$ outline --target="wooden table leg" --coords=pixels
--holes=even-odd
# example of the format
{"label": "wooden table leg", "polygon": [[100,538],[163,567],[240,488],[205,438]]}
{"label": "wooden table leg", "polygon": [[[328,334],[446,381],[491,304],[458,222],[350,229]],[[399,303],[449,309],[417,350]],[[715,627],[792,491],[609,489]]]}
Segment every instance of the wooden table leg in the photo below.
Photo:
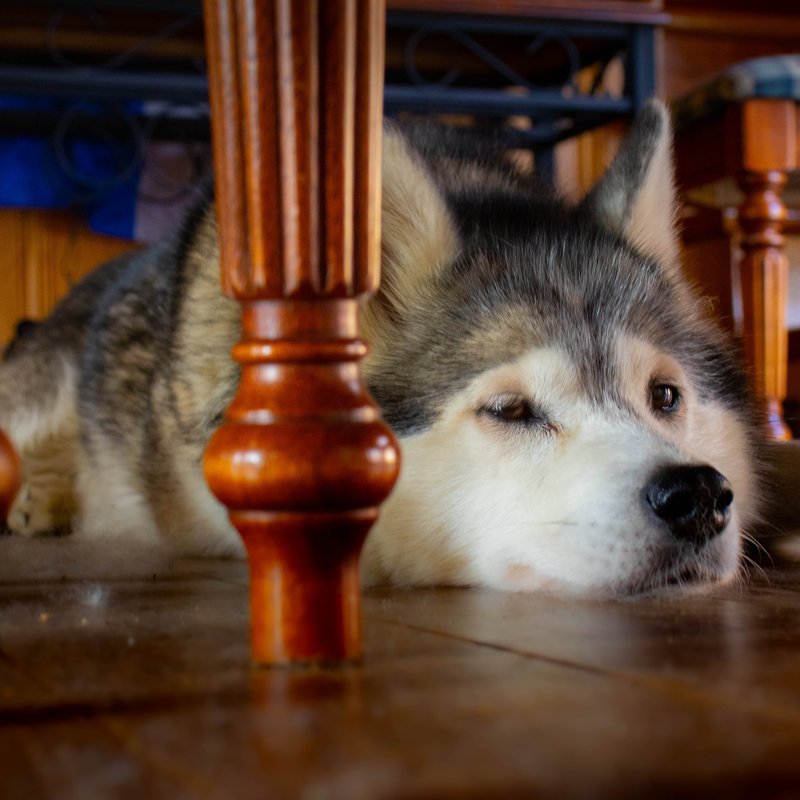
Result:
{"label": "wooden table leg", "polygon": [[769,432],[774,439],[790,439],[791,434],[783,418],[783,406],[787,385],[788,335],[786,320],[788,300],[788,262],[785,252],[783,230],[787,212],[781,194],[788,172],[797,166],[796,104],[790,100],[758,98],[731,105],[726,114],[726,140],[721,144],[728,154],[730,174],[734,174],[745,197],[737,216],[742,235],[741,277],[743,322],[742,338],[745,360],[752,370],[756,392],[763,398],[767,407]]}
{"label": "wooden table leg", "polygon": [[20,485],[21,471],[19,459],[13,447],[5,435],[0,430],[0,525],[3,524]]}
{"label": "wooden table leg", "polygon": [[786,173],[776,170],[762,172],[744,171],[737,178],[745,197],[737,217],[742,232],[740,272],[742,289],[743,319],[742,340],[745,360],[753,370],[756,389],[766,402],[769,432],[774,439],[791,439],[791,433],[783,418],[783,402],[786,398],[788,357],[788,332],[786,326],[786,311],[788,303],[788,261],[784,248],[785,240],[782,232],[787,213],[780,192],[787,180]]}
{"label": "wooden table leg", "polygon": [[365,536],[396,479],[399,463],[397,444],[362,383],[359,362],[367,348],[358,336],[358,299],[378,287],[380,247],[380,142],[382,118],[384,8],[377,0],[206,0],[205,9],[212,110],[217,202],[224,291],[243,302],[243,334],[233,354],[242,367],[241,384],[224,423],[208,446],[205,461],[207,479],[245,541],[251,567],[251,620],[253,655],[257,662],[273,664],[349,660],[360,656],[360,595],[358,559]]}

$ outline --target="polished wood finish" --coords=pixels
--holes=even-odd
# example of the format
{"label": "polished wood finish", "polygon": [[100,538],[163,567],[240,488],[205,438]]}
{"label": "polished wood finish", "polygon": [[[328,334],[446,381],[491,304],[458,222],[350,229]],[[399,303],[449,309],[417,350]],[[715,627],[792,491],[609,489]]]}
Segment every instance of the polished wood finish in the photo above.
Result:
{"label": "polished wood finish", "polygon": [[3,524],[20,485],[21,475],[21,465],[17,454],[5,434],[0,429],[0,527]]}
{"label": "polished wood finish", "polygon": [[764,0],[758,3],[746,0],[664,0],[664,10],[670,16],[664,27],[660,55],[660,82],[662,95],[668,99],[675,99],[705,83],[728,66],[752,58],[796,52],[800,29],[800,8],[795,0]]}
{"label": "polished wood finish", "polygon": [[797,169],[800,128],[797,123],[797,108],[792,100],[754,99],[728,106],[724,113],[679,133],[676,141],[677,181],[684,191],[726,177],[735,177],[744,198],[737,215],[742,255],[739,267],[742,309],[741,337],[745,359],[751,371],[754,388],[767,407],[769,434],[777,439],[789,438],[789,430],[782,416],[782,404],[786,396],[788,334],[786,328],[786,312],[788,300],[788,261],[785,254],[783,229],[788,212],[780,194],[790,172]]}
{"label": "polished wood finish", "polygon": [[378,287],[380,247],[380,159],[384,12],[380,1],[207,0],[205,5],[212,107],[217,202],[224,291],[243,302],[243,338],[233,351],[242,368],[241,384],[224,422],[208,446],[204,465],[210,487],[226,506],[247,547],[251,568],[251,625],[253,658],[260,663],[278,664],[357,659],[361,652],[358,557],[365,537],[398,474],[398,447],[361,381],[359,363],[367,348],[358,336],[358,299]]}
{"label": "polished wood finish", "polygon": [[98,265],[138,247],[134,242],[101,235],[91,231],[77,210],[46,210],[1,208],[0,213],[0,239],[3,243],[3,260],[0,272],[0,347],[11,339],[18,320],[22,318],[41,319],[51,312],[56,304],[76,282]]}
{"label": "polished wood finish", "polygon": [[741,333],[741,304],[739,286],[732,286],[732,254],[734,246],[732,239],[736,224],[732,211],[684,203],[679,221],[679,229],[681,233],[681,262],[683,273],[702,295],[712,316],[731,334],[738,337]]}
{"label": "polished wood finish", "polygon": [[[565,798],[794,798],[800,777],[800,655],[797,646],[800,576],[797,565],[772,568],[747,588],[737,585],[692,597],[613,602],[472,590],[370,590],[364,595],[365,661],[350,670],[251,670],[246,638],[247,571],[244,564],[209,561],[176,562],[170,570],[132,565],[124,578],[103,579],[85,562],[64,580],[62,542],[0,539],[0,796],[25,799],[113,797],[182,798],[344,797]],[[39,565],[39,581],[27,581],[24,567],[10,571],[8,565]],[[51,570],[40,567],[52,550]]]}
{"label": "polished wood finish", "polygon": [[668,20],[668,16],[662,13],[663,0],[435,0],[387,0],[387,7],[391,9],[456,14],[510,15],[524,17],[536,17],[546,19],[600,21],[624,23],[637,23],[662,24]]}
{"label": "polished wood finish", "polygon": [[758,392],[766,401],[769,430],[773,439],[790,439],[791,435],[782,415],[782,404],[786,397],[788,354],[788,334],[785,321],[788,298],[788,260],[784,251],[783,223],[786,217],[786,209],[779,194],[787,178],[784,172],[772,170],[764,172],[741,171],[738,182],[746,198],[739,209],[738,222],[742,231],[740,272],[743,318],[742,342],[745,361],[754,368],[753,379]]}
{"label": "polished wood finish", "polygon": [[[772,112],[757,108],[761,100],[740,107],[732,106],[725,112],[677,136],[679,182],[686,190],[726,177],[743,185],[746,196],[742,210],[743,227],[732,231],[722,219],[713,234],[709,229],[701,242],[688,231],[684,239],[686,258],[692,278],[716,297],[715,307],[728,323],[736,322],[736,333],[745,333],[745,343],[759,391],[766,397],[773,436],[785,436],[786,426],[776,413],[785,391],[783,357],[785,350],[785,263],[780,231],[780,190],[765,173],[795,169],[797,155],[775,160],[775,136],[784,137],[790,126],[780,117],[786,109]],[[707,82],[725,68],[747,59],[795,52],[800,31],[800,7],[795,0],[768,0],[755,4],[747,0],[664,0],[664,10],[670,17],[663,29],[660,54],[659,81],[662,95],[673,100]],[[730,286],[737,269],[736,243],[744,237],[746,253],[744,286]],[[773,160],[770,164],[743,166],[748,157],[760,158],[760,154]],[[740,296],[743,290],[747,309],[742,327]],[[763,320],[764,327],[756,330],[756,319]],[[748,178],[750,168],[758,175]],[[795,136],[795,149],[800,142]]]}
{"label": "polished wood finish", "polygon": [[797,168],[798,135],[795,103],[787,100],[753,99],[733,106],[727,110],[725,117],[728,168],[726,174],[735,175],[745,198],[737,214],[742,254],[740,265],[742,305],[742,341],[745,360],[752,367],[756,391],[765,400],[770,435],[778,440],[792,437],[783,417],[783,402],[786,398],[788,347],[786,316],[788,301],[788,260],[785,254],[783,228],[788,213],[780,195],[789,173]]}

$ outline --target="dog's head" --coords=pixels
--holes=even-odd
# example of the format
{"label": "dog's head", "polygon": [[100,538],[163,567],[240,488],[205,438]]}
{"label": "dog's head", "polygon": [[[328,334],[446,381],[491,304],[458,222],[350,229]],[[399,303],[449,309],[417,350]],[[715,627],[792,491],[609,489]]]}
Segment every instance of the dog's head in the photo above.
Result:
{"label": "dog's head", "polygon": [[365,329],[375,351],[367,366],[368,384],[403,442],[403,475],[366,547],[366,578],[407,583],[483,584],[506,589],[546,589],[627,594],[725,579],[737,572],[742,528],[755,515],[752,416],[742,373],[731,350],[680,276],[675,230],[670,131],[666,109],[654,101],[643,110],[610,170],[577,208],[541,196],[531,184],[483,158],[469,160],[425,142],[418,146],[396,131],[386,133],[384,161],[384,285],[365,311]]}

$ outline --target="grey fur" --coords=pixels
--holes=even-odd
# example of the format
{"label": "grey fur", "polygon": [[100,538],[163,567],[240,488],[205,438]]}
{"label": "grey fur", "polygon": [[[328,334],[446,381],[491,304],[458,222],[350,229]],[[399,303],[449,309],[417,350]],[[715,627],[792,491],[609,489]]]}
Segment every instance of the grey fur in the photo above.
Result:
{"label": "grey fur", "polygon": [[601,181],[589,192],[582,205],[586,212],[610,231],[623,236],[627,221],[632,213],[638,192],[644,181],[658,146],[668,131],[669,121],[662,106],[656,103],[648,103],[640,112],[624,146]]}
{"label": "grey fur", "polygon": [[[388,133],[403,137],[421,169],[433,183],[457,231],[458,245],[421,279],[411,302],[400,308],[390,290],[398,284],[395,257],[402,244],[384,237],[384,289],[371,306],[391,346],[380,346],[367,367],[368,384],[388,421],[402,437],[426,431],[435,423],[448,401],[482,371],[510,362],[535,346],[555,345],[568,353],[580,376],[581,390],[596,406],[637,417],[617,392],[619,365],[615,342],[623,331],[671,355],[686,369],[702,397],[734,411],[755,450],[755,411],[747,395],[745,376],[731,347],[673,271],[637,249],[625,236],[626,226],[666,123],[663,108],[647,107],[606,179],[577,207],[571,207],[508,165],[492,146],[426,126]],[[107,264],[76,287],[45,322],[22,330],[0,366],[0,423],[14,435],[26,413],[46,414],[57,383],[74,378],[81,460],[85,474],[102,477],[109,457],[123,465],[127,480],[161,530],[170,527],[187,479],[200,482],[202,451],[234,392],[239,375],[229,353],[239,334],[240,306],[222,296],[212,199],[210,192],[171,241],[151,250]],[[23,451],[37,447],[35,435]]]}
{"label": "grey fur", "polygon": [[[584,389],[598,401],[619,399],[607,396],[615,384],[611,333],[625,330],[673,354],[680,363],[687,365],[704,394],[740,411],[750,428],[753,414],[744,373],[730,344],[709,319],[695,297],[688,294],[681,278],[637,250],[623,237],[626,223],[666,123],[663,110],[649,104],[640,115],[631,134],[605,178],[579,207],[571,207],[524,176],[516,175],[504,164],[491,161],[493,153],[483,147],[473,152],[449,139],[444,150],[426,128],[420,153],[434,161],[428,163],[461,234],[463,247],[446,270],[436,273],[419,294],[421,301],[405,319],[393,318],[392,348],[371,378],[371,387],[389,422],[402,434],[416,433],[429,426],[446,399],[487,368],[509,361],[534,345],[555,344],[567,350],[582,370]],[[510,306],[523,309],[523,323],[517,314],[502,336],[497,335]],[[479,171],[488,177],[482,184],[458,182],[458,176]],[[474,346],[492,330],[493,351]],[[447,169],[442,169],[441,152],[447,152]]]}

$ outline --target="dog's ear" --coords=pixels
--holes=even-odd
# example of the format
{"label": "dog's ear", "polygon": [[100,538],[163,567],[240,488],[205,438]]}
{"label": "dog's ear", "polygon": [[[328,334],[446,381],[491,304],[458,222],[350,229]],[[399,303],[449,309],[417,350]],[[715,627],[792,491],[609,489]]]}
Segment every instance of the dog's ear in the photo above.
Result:
{"label": "dog's ear", "polygon": [[671,128],[669,114],[663,103],[657,100],[650,100],[637,115],[630,133],[609,169],[583,201],[583,205],[604,227],[623,236],[639,250],[658,259],[665,266],[672,267],[677,264],[678,246],[675,224],[676,204],[674,183]]}
{"label": "dog's ear", "polygon": [[388,123],[384,129],[382,167],[382,267],[381,292],[397,313],[401,313],[413,305],[422,285],[454,259],[460,247],[458,231],[445,202],[434,180],[418,155],[395,127]]}
{"label": "dog's ear", "polygon": [[372,347],[374,361],[391,341],[392,331],[425,296],[425,285],[444,267],[454,260],[460,248],[460,240],[457,227],[434,179],[418,154],[395,125],[388,122],[384,124],[382,147],[382,211],[381,280],[379,292],[367,303],[362,316],[362,331]]}

